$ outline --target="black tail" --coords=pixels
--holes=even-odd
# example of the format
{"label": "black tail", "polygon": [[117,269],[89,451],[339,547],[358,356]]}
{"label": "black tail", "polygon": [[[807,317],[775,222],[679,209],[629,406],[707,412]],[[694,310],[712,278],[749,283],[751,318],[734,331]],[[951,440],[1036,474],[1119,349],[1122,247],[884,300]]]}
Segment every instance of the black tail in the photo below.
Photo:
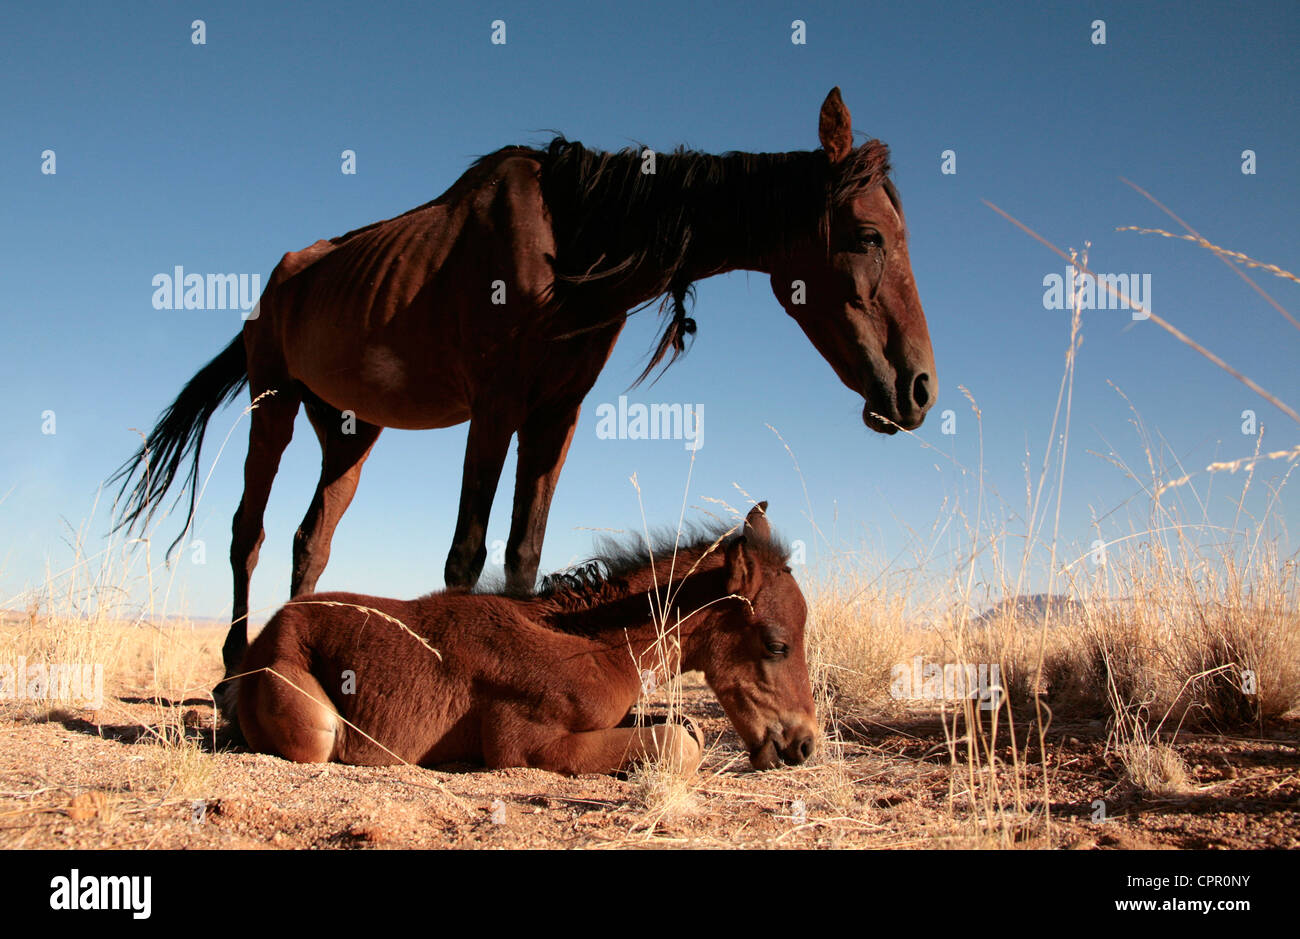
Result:
{"label": "black tail", "polygon": [[187,457],[192,457],[185,485],[177,495],[178,504],[188,487],[190,499],[185,528],[168,550],[173,550],[183,537],[193,517],[198,487],[199,459],[206,426],[216,410],[234,399],[248,382],[246,355],[242,333],[189,381],[171,405],[163,413],[154,429],[133,457],[121,466],[109,481],[110,485],[122,479],[122,488],[118,498],[120,515],[114,531],[125,528],[129,531],[147,523],[162,501]]}

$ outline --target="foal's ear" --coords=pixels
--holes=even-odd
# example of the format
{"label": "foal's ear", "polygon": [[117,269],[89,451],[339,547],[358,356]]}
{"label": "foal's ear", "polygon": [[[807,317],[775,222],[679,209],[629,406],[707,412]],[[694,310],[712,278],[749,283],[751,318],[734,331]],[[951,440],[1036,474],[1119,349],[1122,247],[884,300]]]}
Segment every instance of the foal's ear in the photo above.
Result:
{"label": "foal's ear", "polygon": [[746,597],[752,600],[756,595],[763,579],[760,567],[746,545],[746,538],[742,536],[733,541],[728,547],[726,553],[726,567],[728,574],[727,593]]}
{"label": "foal's ear", "polygon": [[748,513],[745,524],[745,535],[752,534],[764,540],[771,540],[772,534],[766,515],[768,503],[764,501],[755,505]]}
{"label": "foal's ear", "polygon": [[844,159],[852,149],[852,134],[850,113],[842,99],[839,87],[835,86],[829,93],[821,107],[819,122],[819,136],[823,148],[827,153],[831,163],[836,163]]}

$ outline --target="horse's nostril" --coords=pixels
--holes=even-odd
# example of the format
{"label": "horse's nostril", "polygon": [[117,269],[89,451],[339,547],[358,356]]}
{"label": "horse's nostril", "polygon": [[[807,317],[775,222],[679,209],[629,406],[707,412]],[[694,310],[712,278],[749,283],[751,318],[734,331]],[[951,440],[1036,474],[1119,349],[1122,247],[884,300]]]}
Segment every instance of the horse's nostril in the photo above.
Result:
{"label": "horse's nostril", "polygon": [[799,750],[800,754],[803,760],[806,760],[811,757],[813,750],[813,741],[810,737],[805,739],[800,743]]}
{"label": "horse's nostril", "polygon": [[930,377],[927,373],[920,373],[915,378],[913,384],[912,393],[914,404],[919,408],[926,408],[929,404],[931,400]]}

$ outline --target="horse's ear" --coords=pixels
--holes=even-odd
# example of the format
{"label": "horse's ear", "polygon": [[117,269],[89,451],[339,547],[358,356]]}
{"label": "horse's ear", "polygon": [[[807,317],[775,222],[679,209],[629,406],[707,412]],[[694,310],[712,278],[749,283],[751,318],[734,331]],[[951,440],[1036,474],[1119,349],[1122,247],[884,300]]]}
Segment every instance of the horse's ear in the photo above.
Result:
{"label": "horse's ear", "polygon": [[771,540],[772,534],[766,515],[768,502],[764,501],[755,505],[748,513],[745,524],[745,534],[752,534],[763,540]]}
{"label": "horse's ear", "polygon": [[821,107],[819,122],[819,136],[823,148],[827,153],[831,163],[836,163],[844,159],[852,149],[852,133],[850,113],[842,99],[839,87],[837,86],[830,91]]}
{"label": "horse's ear", "polygon": [[752,600],[756,595],[762,580],[761,570],[746,545],[746,538],[742,536],[733,541],[726,549],[726,567],[728,574],[727,593],[746,597]]}

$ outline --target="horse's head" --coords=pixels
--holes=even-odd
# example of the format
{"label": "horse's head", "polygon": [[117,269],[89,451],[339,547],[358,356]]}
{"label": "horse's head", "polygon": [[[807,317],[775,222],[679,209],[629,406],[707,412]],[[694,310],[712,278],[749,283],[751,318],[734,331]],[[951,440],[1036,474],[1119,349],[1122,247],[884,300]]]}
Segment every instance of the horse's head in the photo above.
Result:
{"label": "horse's head", "polygon": [[816,732],[815,711],[804,648],[804,633],[807,609],[800,589],[784,559],[770,544],[771,532],[765,516],[766,502],[750,511],[743,533],[727,546],[725,560],[726,592],[742,599],[727,601],[720,626],[709,639],[700,667],[750,754],[751,765],[763,771],[781,763],[800,764],[812,754]]}
{"label": "horse's head", "polygon": [[771,260],[772,286],[777,297],[843,382],[864,398],[863,420],[870,429],[893,434],[896,425],[909,430],[920,426],[937,393],[934,359],[927,324],[911,271],[904,221],[896,190],[888,179],[887,149],[877,140],[854,150],[850,115],[836,87],[822,105],[819,125],[820,141],[830,164],[829,216],[816,237],[800,240]]}

